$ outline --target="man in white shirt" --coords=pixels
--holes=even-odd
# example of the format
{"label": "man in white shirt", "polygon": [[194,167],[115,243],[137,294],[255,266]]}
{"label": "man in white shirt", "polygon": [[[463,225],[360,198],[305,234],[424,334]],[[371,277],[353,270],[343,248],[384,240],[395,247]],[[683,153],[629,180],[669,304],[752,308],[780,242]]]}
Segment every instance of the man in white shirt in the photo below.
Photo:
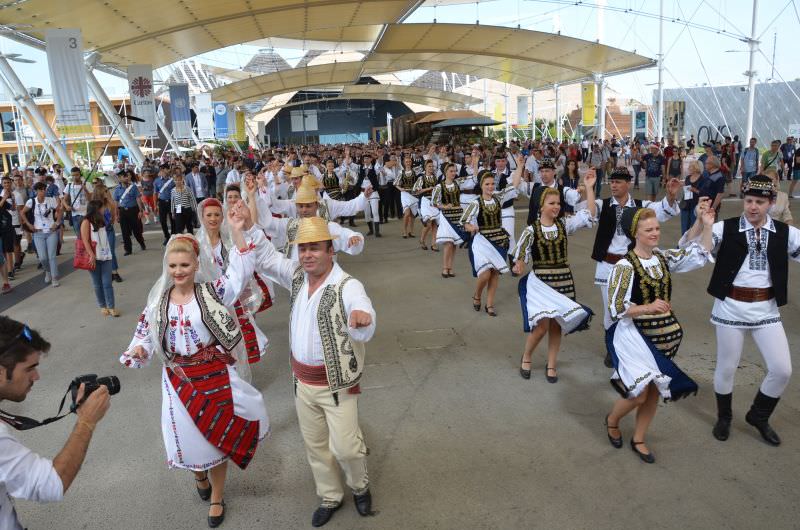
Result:
{"label": "man in white shirt", "polygon": [[340,471],[344,472],[346,484],[352,491],[357,512],[363,516],[373,515],[366,460],[367,448],[358,421],[357,404],[365,356],[365,345],[373,336],[376,326],[375,312],[362,284],[342,270],[334,260],[333,237],[324,218],[313,217],[302,219],[292,244],[298,245],[300,263],[281,256],[259,230],[249,230],[255,237],[258,272],[272,279],[291,292],[291,361],[295,384],[295,402],[300,427],[316,486],[317,495],[323,500],[312,516],[312,527],[324,526],[341,506],[344,494]]}
{"label": "man in white shirt", "polygon": [[[32,420],[0,412],[0,530],[19,530],[23,528],[17,518],[12,498],[18,498],[40,502],[60,501],[75,478],[86,455],[95,425],[104,416],[110,405],[110,399],[107,387],[102,386],[86,399],[77,410],[77,422],[64,447],[52,462],[30,451],[11,434],[9,426],[19,429],[31,428]],[[0,316],[0,403],[4,400],[23,402],[39,375],[37,369],[41,356],[50,349],[50,344],[35,331],[23,324],[4,316]],[[81,385],[78,395],[79,404],[83,396],[84,385]]]}

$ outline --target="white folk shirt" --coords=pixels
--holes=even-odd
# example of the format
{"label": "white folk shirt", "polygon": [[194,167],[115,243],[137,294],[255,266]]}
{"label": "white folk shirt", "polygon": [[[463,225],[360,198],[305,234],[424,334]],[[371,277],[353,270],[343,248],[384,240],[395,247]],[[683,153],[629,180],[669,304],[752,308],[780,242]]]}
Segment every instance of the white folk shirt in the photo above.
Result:
{"label": "white folk shirt", "polygon": [[[727,297],[723,300],[715,298],[710,320],[714,324],[720,326],[747,329],[754,329],[780,323],[781,317],[775,298],[758,302],[743,302]],[[748,254],[733,281],[733,286],[751,288],[768,288],[773,286],[767,258],[767,246],[769,238],[776,232],[774,222],[768,214],[766,221],[761,230],[761,251],[757,249],[755,238],[755,229],[744,216],[740,217],[739,232],[745,232],[748,243]],[[789,225],[787,253],[791,259],[800,263],[800,230]],[[712,230],[712,252],[715,257],[723,238],[724,221],[714,223]],[[690,243],[684,235],[678,245],[684,246]]]}
{"label": "white folk shirt", "polygon": [[[339,265],[334,263],[331,272],[317,290],[309,296],[307,275],[298,294],[292,310],[290,323],[291,351],[295,359],[304,364],[315,366],[322,366],[324,357],[318,328],[317,313],[321,295],[327,285],[338,284],[345,274]],[[361,281],[354,279],[347,282],[342,292],[346,318],[348,318],[348,332],[352,340],[358,342],[368,342],[374,334],[376,327],[376,313]],[[282,256],[266,238],[254,242],[257,254],[256,265],[256,272],[269,278],[290,291],[297,263]],[[350,314],[355,310],[359,310],[370,314],[372,321],[370,325],[362,328],[349,327]]]}
{"label": "white folk shirt", "polygon": [[[646,200],[642,201],[642,207],[653,209],[659,222],[664,222],[668,220],[679,213],[677,200],[674,206],[669,205],[666,197],[659,201],[650,201]],[[625,255],[628,251],[628,246],[631,241],[622,229],[618,220],[614,235],[607,251],[609,253],[620,255]],[[597,262],[594,283],[596,285],[606,285],[610,274],[614,266],[606,261]],[[597,198],[596,203],[597,207],[596,212],[599,219],[603,206],[603,201]],[[636,207],[634,199],[629,195],[625,207]],[[616,198],[612,197],[610,203],[611,206],[615,205],[620,206]],[[582,202],[575,206],[576,210],[585,207]]]}
{"label": "white folk shirt", "polygon": [[241,182],[241,174],[235,169],[231,169],[228,173],[225,180],[225,184],[226,186],[234,184],[238,186]]}
{"label": "white folk shirt", "polygon": [[53,502],[62,500],[64,491],[62,481],[53,466],[51,461],[34,453],[20,443],[11,433],[8,425],[0,420],[0,530],[23,530],[17,518],[12,498],[16,498],[39,502]]}

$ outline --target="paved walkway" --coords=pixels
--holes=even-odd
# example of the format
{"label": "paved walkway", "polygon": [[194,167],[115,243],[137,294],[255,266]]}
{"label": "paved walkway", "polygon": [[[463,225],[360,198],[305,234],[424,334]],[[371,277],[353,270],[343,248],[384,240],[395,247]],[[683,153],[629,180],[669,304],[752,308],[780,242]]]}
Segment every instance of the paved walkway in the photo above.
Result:
{"label": "paved walkway", "polygon": [[[362,257],[341,256],[342,267],[364,282],[378,313],[378,332],[367,348],[367,366],[360,409],[361,423],[371,451],[369,465],[377,517],[359,519],[350,498],[327,527],[335,529],[461,528],[797,528],[800,458],[800,385],[795,376],[772,422],[785,441],[780,449],[766,446],[742,419],[763,375],[763,361],[748,338],[736,382],[733,433],[728,443],[716,442],[710,432],[715,413],[712,381],[715,351],[714,329],[708,322],[712,298],[704,292],[711,268],[679,276],[675,281],[674,306],[686,333],[677,361],[701,385],[698,396],[660,407],[648,441],[658,460],[652,467],[640,462],[628,447],[617,451],[608,444],[602,420],[616,396],[607,381],[609,370],[602,365],[602,324],[597,318],[589,331],[565,337],[560,356],[558,385],[545,383],[543,349],[534,354],[534,379],[526,382],[516,373],[523,343],[516,278],[502,277],[495,320],[471,309],[473,284],[465,251],[457,251],[455,279],[440,278],[441,254],[419,250],[415,241],[400,239],[401,224],[394,220],[382,228],[384,239],[369,238]],[[28,322],[53,342],[53,352],[43,361],[42,378],[25,403],[7,409],[38,418],[52,415],[70,378],[83,373],[117,374],[123,387],[96,433],[86,464],[63,503],[43,506],[19,501],[18,510],[28,528],[204,529],[207,509],[195,493],[190,474],[166,469],[160,430],[159,368],[125,371],[117,362],[118,353],[127,346],[148,290],[161,269],[159,235],[149,234],[149,249],[122,260],[123,283],[114,285],[122,318],[103,318],[95,308],[89,274],[79,270],[65,278],[60,288],[34,291],[3,313]],[[274,431],[245,473],[231,468],[227,489],[228,515],[224,528],[307,528],[317,501],[294,411],[288,357],[288,295],[282,290],[274,307],[257,319],[271,339],[271,357],[254,368],[253,384],[265,393]],[[592,284],[594,266],[589,257],[593,231],[582,231],[571,238],[570,252],[580,300],[600,313],[600,292]],[[20,435],[23,440],[42,454],[55,455],[74,422],[70,419]],[[792,350],[800,348],[799,267],[791,264],[790,303],[782,310]],[[677,242],[679,221],[666,223],[662,235],[666,246]],[[621,424],[626,441],[632,435],[632,417]],[[728,202],[723,213],[735,214],[736,202]],[[33,264],[22,274],[32,276]]]}

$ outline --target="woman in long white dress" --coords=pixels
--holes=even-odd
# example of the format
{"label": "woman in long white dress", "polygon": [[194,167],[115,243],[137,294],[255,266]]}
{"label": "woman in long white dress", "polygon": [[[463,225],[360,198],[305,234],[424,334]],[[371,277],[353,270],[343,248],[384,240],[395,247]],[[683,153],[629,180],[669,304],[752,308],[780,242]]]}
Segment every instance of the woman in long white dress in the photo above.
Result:
{"label": "woman in long white dress", "polygon": [[242,235],[242,218],[235,213],[243,204],[229,210],[228,217],[234,248],[230,251],[225,274],[214,280],[213,264],[201,262],[200,245],[192,235],[174,235],[167,244],[162,275],[148,296],[148,303],[141,315],[132,341],[119,360],[126,366],[138,368],[148,364],[154,356],[162,359],[162,432],[169,467],[194,471],[198,493],[203,500],[211,500],[208,515],[209,527],[220,526],[225,516],[224,490],[228,459],[244,470],[252,459],[259,442],[269,434],[269,422],[262,394],[248,383],[249,368],[242,342],[242,333],[232,310],[254,270],[255,262],[254,251]]}
{"label": "woman in long white dress", "polygon": [[460,220],[466,231],[472,234],[469,250],[469,255],[474,277],[478,278],[473,298],[473,309],[480,312],[483,290],[486,289],[487,295],[484,309],[489,316],[496,317],[494,302],[500,274],[508,272],[507,256],[511,238],[502,225],[502,203],[517,195],[518,175],[521,170],[518,167],[516,183],[499,191],[495,191],[495,175],[486,169],[478,175],[482,194],[466,208]]}
{"label": "woman in long white dress", "polygon": [[403,168],[395,181],[396,188],[400,191],[401,197],[401,203],[403,211],[403,238],[416,237],[413,233],[414,218],[418,215],[419,203],[419,199],[413,195],[413,189],[417,179],[417,175],[412,166],[412,159],[410,155],[406,155],[403,159]]}
{"label": "woman in long white dress", "polygon": [[443,246],[443,261],[442,278],[456,277],[453,273],[453,264],[456,245],[461,245],[467,236],[460,227],[459,222],[464,210],[460,207],[460,189],[458,184],[455,180],[456,176],[456,165],[452,163],[446,163],[443,167],[444,180],[436,185],[432,193],[431,202],[434,208],[439,209],[438,228],[436,235],[436,241],[437,245]]}
{"label": "woman in long white dress", "polygon": [[629,208],[622,213],[621,225],[633,242],[628,253],[614,265],[608,281],[609,310],[614,323],[609,330],[607,341],[614,369],[611,384],[621,395],[606,418],[607,435],[612,446],[619,449],[624,444],[618,422],[632,410],[637,409],[634,433],[630,441],[631,448],[644,462],[651,463],[655,461],[653,454],[645,444],[645,436],[655,415],[659,396],[666,401],[674,401],[697,392],[697,384],[672,361],[683,337],[683,331],[673,312],[670,300],[672,286],[671,273],[692,271],[707,264],[712,243],[711,230],[714,220],[714,211],[705,209],[701,212],[704,228],[701,244],[693,243],[685,249],[661,251],[658,247],[660,230],[655,211],[648,208]]}
{"label": "woman in long white dress", "polygon": [[437,228],[437,221],[439,213],[438,209],[434,208],[431,202],[432,191],[437,184],[438,180],[434,172],[434,164],[432,159],[427,159],[424,164],[424,170],[423,174],[419,176],[413,188],[413,192],[419,199],[420,203],[419,207],[420,219],[423,225],[423,228],[420,239],[420,247],[424,250],[429,249],[425,241],[428,234],[431,233],[431,250],[436,251],[440,249],[435,245]]}
{"label": "woman in long white dress", "polygon": [[[258,362],[266,353],[269,340],[256,323],[254,315],[271,307],[273,302],[270,282],[254,273],[234,307],[243,336],[249,364]],[[229,253],[233,246],[229,230],[224,221],[224,211],[222,203],[213,197],[201,202],[198,206],[198,215],[201,225],[197,237],[201,252],[201,261],[208,260],[215,264],[215,279],[224,275],[228,262]],[[242,197],[233,195],[234,191],[229,191],[229,207],[235,205]]]}
{"label": "woman in long white dress", "polygon": [[520,365],[520,375],[525,379],[531,379],[531,355],[544,335],[548,334],[548,349],[545,375],[548,383],[556,383],[558,379],[556,363],[562,335],[588,328],[593,311],[575,301],[574,279],[568,261],[568,236],[581,228],[592,228],[596,217],[596,207],[594,193],[595,173],[591,169],[584,177],[587,193],[586,202],[587,208],[579,210],[569,217],[564,217],[561,202],[561,194],[557,188],[539,186],[534,189],[532,204],[538,206],[535,222],[523,231],[513,253],[515,264],[513,269],[516,274],[522,274],[525,262],[530,260],[533,270],[519,280],[519,293],[522,310],[524,331],[528,334]]}

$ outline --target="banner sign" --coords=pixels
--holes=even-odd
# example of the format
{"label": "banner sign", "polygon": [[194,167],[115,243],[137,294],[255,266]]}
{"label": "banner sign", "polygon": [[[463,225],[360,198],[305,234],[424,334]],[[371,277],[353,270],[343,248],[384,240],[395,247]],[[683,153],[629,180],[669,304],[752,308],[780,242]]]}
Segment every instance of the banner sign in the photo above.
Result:
{"label": "banner sign", "polygon": [[265,139],[266,137],[266,122],[262,121],[258,121],[257,123],[258,131],[258,142],[262,144],[266,143]]}
{"label": "banner sign", "polygon": [[195,110],[197,117],[197,130],[199,139],[214,139],[214,110],[212,106],[211,93],[202,93],[195,96]]}
{"label": "banner sign", "polygon": [[516,123],[519,125],[525,125],[529,124],[528,113],[528,105],[529,95],[521,95],[517,97],[517,119]]}
{"label": "banner sign", "polygon": [[595,124],[596,112],[595,83],[582,83],[581,89],[582,97],[582,120],[584,126],[589,126]]}
{"label": "banner sign", "polygon": [[169,87],[170,105],[172,124],[172,130],[174,138],[178,140],[192,138],[191,117],[190,112],[188,86],[187,84],[176,84]]}
{"label": "banner sign", "polygon": [[154,137],[158,135],[153,92],[152,66],[148,64],[146,65],[131,65],[127,68],[129,91],[131,99],[131,112],[134,116],[144,119],[144,122],[133,122],[135,136]]}
{"label": "banner sign", "polygon": [[75,135],[92,135],[92,130],[86,71],[83,55],[82,35],[80,29],[54,29],[45,31],[47,59],[56,113],[59,136]]}
{"label": "banner sign", "polygon": [[226,139],[229,137],[228,116],[228,108],[226,102],[213,102],[214,121],[215,131],[215,135],[217,139]]}
{"label": "banner sign", "polygon": [[245,122],[245,111],[236,111],[235,116],[235,140],[240,142],[247,141]]}

